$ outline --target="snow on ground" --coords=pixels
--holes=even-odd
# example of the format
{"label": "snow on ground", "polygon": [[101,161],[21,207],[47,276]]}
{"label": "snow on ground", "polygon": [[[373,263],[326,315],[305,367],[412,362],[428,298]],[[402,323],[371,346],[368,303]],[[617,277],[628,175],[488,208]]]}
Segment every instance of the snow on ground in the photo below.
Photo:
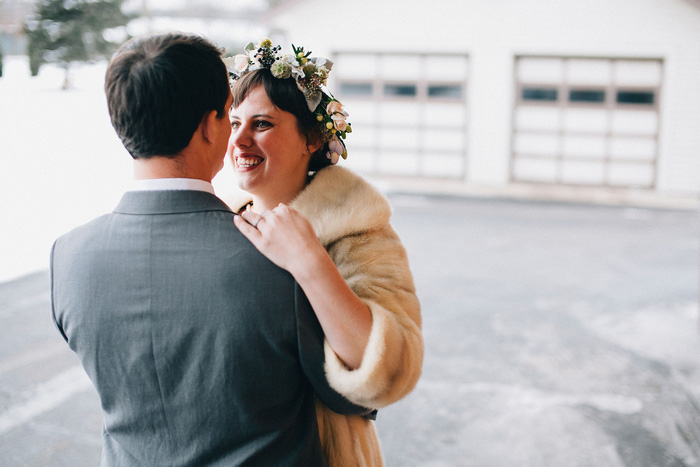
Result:
{"label": "snow on ground", "polygon": [[[131,181],[131,158],[121,144],[110,123],[103,88],[106,63],[77,65],[72,73],[73,89],[61,90],[64,77],[63,70],[52,66],[43,66],[38,76],[31,78],[26,57],[9,56],[4,59],[3,76],[0,80],[0,238],[0,282],[47,268],[51,245],[57,236],[99,215],[112,210]],[[228,165],[216,181],[217,191],[220,195],[234,185]]]}

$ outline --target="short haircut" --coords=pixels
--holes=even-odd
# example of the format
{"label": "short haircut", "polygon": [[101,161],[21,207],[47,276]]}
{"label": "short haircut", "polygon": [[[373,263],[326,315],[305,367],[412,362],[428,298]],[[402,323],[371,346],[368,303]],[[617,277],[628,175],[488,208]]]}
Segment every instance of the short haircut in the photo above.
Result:
{"label": "short haircut", "polygon": [[168,33],[133,39],[122,45],[110,62],[106,72],[105,89],[111,122],[124,146],[134,159],[161,156],[173,158],[187,146],[205,114],[213,110],[217,112],[217,118],[228,118],[225,108],[229,93],[228,75],[221,57],[222,50],[201,36],[181,33]]}
{"label": "short haircut", "polygon": [[[262,86],[271,102],[278,108],[296,116],[298,128],[301,134],[305,136],[308,142],[324,141],[315,114],[310,111],[304,95],[298,88],[294,78],[281,79],[275,78],[267,68],[261,68],[248,73],[237,79],[232,87],[233,99],[233,107],[238,107],[253,89]],[[310,171],[317,171],[324,167],[331,165],[331,161],[326,157],[327,144],[323,144],[319,150],[312,154],[308,169]]]}

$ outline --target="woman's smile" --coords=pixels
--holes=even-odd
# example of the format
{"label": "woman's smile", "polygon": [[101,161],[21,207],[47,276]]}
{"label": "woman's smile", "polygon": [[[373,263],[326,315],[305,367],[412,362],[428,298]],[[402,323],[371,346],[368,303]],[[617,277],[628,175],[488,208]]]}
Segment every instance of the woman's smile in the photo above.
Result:
{"label": "woman's smile", "polygon": [[237,170],[248,170],[253,168],[257,166],[263,162],[263,158],[256,155],[247,154],[243,154],[235,157],[235,166]]}

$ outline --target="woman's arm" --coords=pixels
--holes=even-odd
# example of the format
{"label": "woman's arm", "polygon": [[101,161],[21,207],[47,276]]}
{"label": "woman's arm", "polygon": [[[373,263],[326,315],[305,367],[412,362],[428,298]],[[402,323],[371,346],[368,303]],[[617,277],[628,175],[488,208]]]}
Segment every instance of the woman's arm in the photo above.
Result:
{"label": "woman's arm", "polygon": [[234,223],[256,248],[275,264],[291,273],[305,293],[317,316],[329,344],[341,361],[350,369],[357,369],[361,364],[372,326],[372,316],[368,307],[349,287],[324,248],[318,240],[309,221],[297,211],[281,203],[271,211],[265,211],[261,215],[248,211],[234,218]]}
{"label": "woman's arm", "polygon": [[399,238],[389,224],[377,229],[340,238],[327,246],[329,255],[348,285],[370,310],[372,315],[372,328],[360,368],[349,370],[326,342],[326,375],[331,386],[354,403],[377,409],[401,399],[413,389],[421,374],[423,353],[423,342],[421,330],[420,304],[415,290],[406,252]]}

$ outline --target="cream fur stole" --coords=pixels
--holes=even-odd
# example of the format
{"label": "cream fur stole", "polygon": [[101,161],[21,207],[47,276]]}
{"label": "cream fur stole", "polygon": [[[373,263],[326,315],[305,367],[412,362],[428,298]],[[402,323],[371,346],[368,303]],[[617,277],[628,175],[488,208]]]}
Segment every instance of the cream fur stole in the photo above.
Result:
{"label": "cream fur stole", "polygon": [[[420,375],[423,355],[420,309],[404,248],[389,223],[391,209],[385,197],[361,177],[342,167],[332,166],[320,170],[311,182],[290,205],[308,218],[321,243],[329,252],[341,274],[352,289],[369,307],[373,317],[372,328],[361,366],[350,371],[325,342],[326,373],[331,386],[354,403],[367,407],[380,408],[401,399],[413,389]],[[235,211],[251,199],[247,197],[236,201],[233,205]]]}

